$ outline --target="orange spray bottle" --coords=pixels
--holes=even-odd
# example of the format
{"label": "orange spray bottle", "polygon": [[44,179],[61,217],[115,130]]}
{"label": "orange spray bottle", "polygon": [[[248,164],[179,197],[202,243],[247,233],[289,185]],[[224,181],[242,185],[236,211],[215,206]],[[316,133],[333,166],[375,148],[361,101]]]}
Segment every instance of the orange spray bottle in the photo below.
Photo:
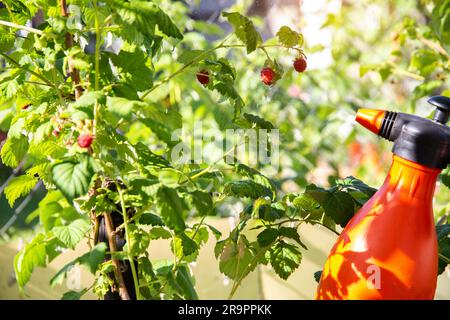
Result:
{"label": "orange spray bottle", "polygon": [[450,128],[446,126],[450,113],[450,97],[436,96],[428,100],[436,109],[432,120],[408,114],[368,109],[359,109],[355,120],[374,133],[393,142],[393,161],[388,174],[382,186],[362,208],[357,212],[344,229],[332,249],[325,264],[316,294],[316,299],[433,299],[436,287],[438,264],[438,252],[432,204],[436,181],[439,174],[450,162]]}

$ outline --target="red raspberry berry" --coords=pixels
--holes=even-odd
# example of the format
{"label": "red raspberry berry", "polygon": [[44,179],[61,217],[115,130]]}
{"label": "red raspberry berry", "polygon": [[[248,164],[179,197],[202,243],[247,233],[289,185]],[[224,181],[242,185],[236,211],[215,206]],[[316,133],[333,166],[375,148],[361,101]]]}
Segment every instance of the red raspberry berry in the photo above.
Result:
{"label": "red raspberry berry", "polygon": [[206,70],[200,70],[196,75],[197,79],[201,84],[205,86],[209,84],[210,79],[209,72]]}
{"label": "red raspberry berry", "polygon": [[52,132],[52,135],[56,137],[59,137],[60,133],[60,131],[56,129],[55,128]]}
{"label": "red raspberry berry", "polygon": [[269,67],[264,67],[261,71],[260,75],[261,77],[261,81],[266,85],[272,85],[274,80],[275,74],[275,72]]}
{"label": "red raspberry berry", "polygon": [[94,139],[94,137],[89,133],[85,134],[82,134],[78,136],[77,142],[80,147],[85,148],[89,148],[91,145]]}
{"label": "red raspberry berry", "polygon": [[307,64],[306,59],[303,57],[300,57],[296,58],[293,64],[294,69],[298,72],[304,72],[306,70]]}

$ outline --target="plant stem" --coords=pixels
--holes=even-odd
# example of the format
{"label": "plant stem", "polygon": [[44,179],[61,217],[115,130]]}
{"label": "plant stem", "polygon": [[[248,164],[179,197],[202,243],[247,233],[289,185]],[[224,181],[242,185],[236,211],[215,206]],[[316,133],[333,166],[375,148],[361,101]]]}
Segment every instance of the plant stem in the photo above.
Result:
{"label": "plant stem", "polygon": [[[73,57],[69,56],[68,59],[69,73],[72,80],[74,84],[74,88],[75,98],[77,100],[81,97],[83,90],[80,84],[80,75],[79,70],[75,68],[73,61]],[[66,49],[72,48],[74,44],[74,39],[71,33],[67,32],[65,35],[65,43]],[[66,2],[66,0],[60,0],[61,11],[61,15],[65,18],[69,17],[69,14]]]}
{"label": "plant stem", "polygon": [[43,31],[30,27],[24,26],[14,23],[2,20],[0,20],[0,25],[3,25],[12,28],[28,31],[28,32],[37,34],[42,36],[44,33]]}
{"label": "plant stem", "polygon": [[[99,19],[98,12],[97,0],[93,0],[94,9],[95,13],[95,28],[96,32],[95,55],[95,80],[94,85],[95,91],[99,91],[100,69],[100,62],[101,32],[100,23]],[[99,105],[96,100],[94,107],[93,131],[93,135],[96,135],[98,121]]]}
{"label": "plant stem", "polygon": [[106,230],[108,239],[109,247],[111,254],[111,259],[114,266],[114,271],[119,287],[119,294],[122,300],[131,300],[127,290],[123,277],[121,270],[121,266],[120,261],[113,257],[113,253],[117,252],[117,248],[116,241],[115,232],[111,216],[109,212],[103,213],[105,221]]}
{"label": "plant stem", "polygon": [[49,86],[54,87],[52,88],[57,89],[56,85],[55,85],[48,80],[43,76],[39,74],[32,70],[26,68],[21,65],[15,60],[6,54],[2,52],[0,52],[0,56],[1,56],[21,69],[22,69],[30,73],[36,77],[43,81]]}
{"label": "plant stem", "polygon": [[127,245],[127,253],[131,268],[133,278],[136,294],[137,300],[141,300],[141,297],[139,289],[139,281],[136,270],[133,257],[130,251],[130,243],[131,245],[130,238],[128,224],[128,216],[126,210],[125,203],[123,195],[123,191],[121,187],[120,188],[120,184],[115,181],[117,188],[120,200],[121,205],[124,224],[125,233]]}
{"label": "plant stem", "polygon": [[419,40],[431,49],[435,50],[436,51],[444,56],[448,59],[450,60],[450,55],[440,44],[433,41],[427,39],[422,36],[419,36]]}
{"label": "plant stem", "polygon": [[450,264],[450,258],[447,257],[440,253],[438,255],[442,260],[448,264]]}

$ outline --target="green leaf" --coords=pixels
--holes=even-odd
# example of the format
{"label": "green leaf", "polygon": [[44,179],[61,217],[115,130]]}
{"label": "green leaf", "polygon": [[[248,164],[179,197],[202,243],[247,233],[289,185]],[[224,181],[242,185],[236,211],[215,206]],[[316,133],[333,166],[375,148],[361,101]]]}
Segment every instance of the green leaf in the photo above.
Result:
{"label": "green leaf", "polygon": [[258,234],[257,239],[258,243],[263,247],[265,247],[273,244],[273,243],[278,237],[278,231],[275,229],[271,228],[267,228],[262,231],[262,232]]}
{"label": "green leaf", "polygon": [[7,33],[2,33],[4,32],[0,33],[0,52],[8,52],[14,46],[15,38],[13,34]]}
{"label": "green leaf", "polygon": [[236,172],[239,174],[247,177],[250,178],[257,183],[271,190],[272,194],[270,199],[274,200],[276,196],[276,187],[272,180],[267,177],[257,170],[253,168],[251,168],[241,163],[237,163],[235,166]]}
{"label": "green leaf", "polygon": [[285,46],[288,47],[302,46],[303,44],[303,36],[290,28],[287,26],[282,26],[276,34],[280,43]]}
{"label": "green leaf", "polygon": [[214,206],[212,198],[210,194],[211,193],[204,192],[199,190],[195,190],[195,191],[189,193],[190,198],[192,205],[196,208],[197,212],[200,216],[205,216],[210,214],[213,212]]}
{"label": "green leaf", "polygon": [[252,128],[265,129],[269,131],[273,129],[274,129],[274,127],[272,123],[256,115],[248,114],[249,113],[244,113],[242,117],[234,120],[235,121],[233,122],[242,127],[248,128]]}
{"label": "green leaf", "polygon": [[198,250],[198,246],[197,243],[184,233],[181,233],[175,236],[172,246],[173,244],[173,250],[175,254],[178,259],[181,259],[188,256],[192,254]]}
{"label": "green leaf", "polygon": [[270,253],[270,262],[275,271],[280,278],[287,280],[290,275],[299,267],[302,257],[301,253],[296,246],[287,243],[283,241],[279,241],[271,248]]}
{"label": "green leaf", "polygon": [[63,294],[63,295],[61,298],[61,300],[80,300],[83,295],[86,294],[87,290],[85,289],[84,289],[80,291],[69,291]]}
{"label": "green leaf", "polygon": [[222,234],[219,230],[212,226],[208,224],[205,224],[211,231],[214,235],[217,241],[218,240],[219,240],[222,235]]}
{"label": "green leaf", "polygon": [[185,64],[197,59],[201,56],[206,59],[210,54],[205,54],[205,51],[203,50],[188,50],[190,51],[185,51],[178,57],[177,61],[183,64]]}
{"label": "green leaf", "polygon": [[419,49],[414,51],[411,57],[410,65],[409,67],[411,71],[415,71],[424,76],[427,76],[433,72],[437,67],[439,63],[440,59],[438,54],[431,50],[425,49]]}
{"label": "green leaf", "polygon": [[87,193],[94,173],[94,166],[95,166],[93,158],[87,155],[84,155],[77,158],[74,157],[63,160],[54,164],[52,170],[53,181],[58,188],[70,202],[76,198]]}
{"label": "green leaf", "polygon": [[50,284],[53,288],[57,284],[62,284],[63,280],[66,278],[67,274],[76,264],[80,264],[84,266],[90,272],[95,275],[99,265],[104,261],[106,254],[107,246],[103,242],[96,245],[92,250],[85,254],[70,262],[57,272],[57,274],[50,280]]}
{"label": "green leaf", "polygon": [[272,191],[268,188],[262,185],[251,180],[243,180],[241,181],[236,181],[228,182],[226,185],[225,183],[224,192],[226,195],[239,197],[246,197],[254,199],[261,197],[267,197],[271,198],[273,196]]}
{"label": "green leaf", "polygon": [[52,231],[56,237],[60,240],[68,247],[73,249],[84,237],[90,227],[90,223],[85,219],[80,218],[71,222],[71,223],[66,226],[62,226],[54,227]]}
{"label": "green leaf", "polygon": [[199,298],[194,285],[194,280],[189,269],[187,265],[182,265],[178,267],[176,276],[175,278],[176,282],[181,289],[181,291],[185,299],[192,300],[198,300]]}
{"label": "green leaf", "polygon": [[322,270],[318,270],[320,271],[316,271],[314,274],[314,278],[317,283],[321,282],[320,281],[320,279],[322,275]]}
{"label": "green leaf", "polygon": [[5,143],[1,149],[1,153],[0,154],[2,162],[7,166],[14,168],[18,166],[20,162],[26,154],[28,149],[28,137],[21,135],[18,137],[8,137]]}
{"label": "green leaf", "polygon": [[[112,54],[110,56],[111,61],[116,68],[119,76],[119,83],[132,87],[136,91],[143,91],[153,86],[153,72],[146,64],[147,57],[143,51],[137,49],[132,52],[122,50],[118,55]],[[119,92],[115,89],[116,94],[120,95]]]}
{"label": "green leaf", "polygon": [[249,274],[250,271],[252,271],[252,264],[254,256],[245,242],[242,236],[241,236],[236,244],[232,240],[228,240],[224,243],[222,252],[220,255],[219,267],[220,271],[228,277],[233,280],[237,280],[242,278]]}
{"label": "green leaf", "polygon": [[13,207],[15,202],[18,198],[28,194],[34,187],[38,181],[37,179],[31,176],[27,175],[21,175],[10,180],[7,187],[5,189],[5,195],[7,199],[10,206]]}
{"label": "green leaf", "polygon": [[136,0],[129,2],[115,0],[111,2],[114,4],[114,8],[118,8],[118,13],[122,18],[123,22],[126,24],[130,24],[147,36],[153,36],[155,24],[157,25],[161,32],[170,37],[178,39],[183,39],[183,35],[175,24],[163,10],[155,4],[151,2]]}
{"label": "green leaf", "polygon": [[91,251],[78,258],[78,263],[79,263],[85,267],[94,275],[97,270],[98,266],[104,261],[106,253],[107,247],[105,243],[98,243]]}
{"label": "green leaf", "polygon": [[306,250],[308,250],[308,249],[305,244],[301,241],[299,234],[296,228],[284,227],[280,227],[278,231],[281,237],[282,236],[291,239],[295,240],[296,242]]}
{"label": "green leaf", "polygon": [[153,227],[149,232],[150,239],[154,240],[161,239],[168,239],[172,238],[172,234],[169,231],[162,227]]}
{"label": "green leaf", "polygon": [[330,217],[338,224],[344,227],[353,216],[355,212],[355,205],[352,197],[348,193],[341,191],[330,191],[317,187],[313,185],[309,185],[305,193],[315,199],[320,205],[324,210],[326,215]]}
{"label": "green leaf", "polygon": [[35,267],[39,266],[44,267],[46,266],[46,251],[45,236],[42,234],[38,234],[32,241],[32,242],[28,244],[15,256],[14,261],[14,268],[16,276],[17,281],[20,288],[23,288],[27,282],[28,282]]}
{"label": "green leaf", "polygon": [[105,97],[102,93],[103,92],[95,91],[88,91],[83,93],[83,94],[77,101],[72,104],[72,106],[76,108],[81,108],[83,111],[83,108],[91,108],[98,102],[103,102]]}
{"label": "green leaf", "polygon": [[440,178],[442,182],[446,187],[450,189],[450,166],[447,166],[447,168],[443,170],[440,176]]}
{"label": "green leaf", "polygon": [[159,170],[158,175],[159,180],[163,185],[174,188],[175,187],[179,186],[182,181],[185,177],[183,173],[178,170],[176,170],[172,168],[161,168],[163,169]]}
{"label": "green leaf", "polygon": [[149,148],[149,147],[140,142],[138,142],[134,147],[138,157],[139,162],[143,164],[144,166],[148,166],[160,168],[170,167],[170,163],[167,160],[160,156],[152,152]]}
{"label": "green leaf", "polygon": [[162,226],[165,224],[159,216],[149,212],[146,212],[140,216],[139,221],[140,224],[156,226]]}
{"label": "green leaf", "polygon": [[112,113],[121,118],[125,119],[130,120],[132,115],[133,110],[137,110],[145,108],[147,104],[141,101],[133,100],[129,100],[125,98],[117,97],[110,97],[107,101],[108,110]]}
{"label": "green leaf", "polygon": [[180,198],[176,190],[174,189],[162,186],[158,189],[156,197],[157,205],[160,211],[161,216],[165,224],[170,228],[179,231],[185,229],[185,224],[183,214],[185,206],[182,198]]}
{"label": "green leaf", "polygon": [[261,43],[262,41],[261,35],[257,32],[253,23],[250,19],[244,16],[237,12],[232,12],[230,13],[224,12],[223,15],[233,27],[236,35],[242,42],[246,45],[247,53],[248,54],[252,52],[256,49],[257,45]]}
{"label": "green leaf", "polygon": [[150,243],[150,238],[147,232],[146,232],[137,226],[133,224],[128,225],[129,235],[129,242],[126,244],[130,251],[133,256],[138,256],[147,252],[148,247]]}
{"label": "green leaf", "polygon": [[449,265],[448,261],[450,261],[450,238],[446,237],[440,240],[438,244],[439,246],[439,251],[438,270],[438,274],[440,274],[444,272],[447,266],[448,265]]}

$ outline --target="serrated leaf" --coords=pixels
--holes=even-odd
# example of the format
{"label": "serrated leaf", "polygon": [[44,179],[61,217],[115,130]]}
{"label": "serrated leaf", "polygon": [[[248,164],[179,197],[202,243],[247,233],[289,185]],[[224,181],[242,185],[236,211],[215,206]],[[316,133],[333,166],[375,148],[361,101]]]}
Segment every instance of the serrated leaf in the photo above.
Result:
{"label": "serrated leaf", "polygon": [[61,298],[61,300],[80,300],[81,298],[87,291],[88,290],[84,289],[80,291],[71,291],[65,292]]}
{"label": "serrated leaf", "polygon": [[133,146],[134,147],[138,157],[139,162],[141,162],[144,166],[148,166],[162,168],[170,167],[170,163],[167,160],[160,156],[152,152],[149,148],[149,147],[140,142]]}
{"label": "serrated leaf", "polygon": [[157,205],[160,211],[161,216],[165,224],[170,228],[179,231],[185,229],[185,224],[183,216],[184,206],[183,199],[181,199],[175,189],[170,188],[163,186],[158,189],[156,196]]}
{"label": "serrated leaf", "polygon": [[432,50],[424,49],[418,49],[412,53],[409,69],[412,71],[417,72],[422,75],[426,76],[433,72],[437,68],[440,59],[438,54]]}
{"label": "serrated leaf", "polygon": [[84,155],[78,158],[70,158],[60,161],[53,165],[52,170],[53,181],[58,188],[70,202],[76,198],[87,193],[94,173],[94,161],[89,155]]}
{"label": "serrated leaf", "polygon": [[132,113],[135,108],[137,110],[145,108],[147,104],[141,101],[133,100],[129,100],[125,98],[117,97],[110,97],[107,101],[108,110],[117,116],[128,120],[131,119]]}
{"label": "serrated leaf", "polygon": [[69,225],[63,226],[53,227],[52,231],[57,238],[69,248],[74,248],[84,237],[90,227],[90,223],[85,219],[79,219],[72,221]]}
{"label": "serrated leaf", "polygon": [[184,233],[180,233],[175,237],[172,245],[173,247],[173,251],[178,259],[181,259],[188,256],[192,254],[199,249],[197,243]]}
{"label": "serrated leaf", "polygon": [[162,220],[159,216],[149,212],[146,212],[140,216],[139,221],[140,224],[156,226],[163,226],[164,224]]}
{"label": "serrated leaf", "polygon": [[276,196],[276,187],[272,180],[267,177],[257,170],[249,167],[244,164],[238,162],[235,166],[236,172],[241,175],[245,176],[252,179],[255,182],[271,190],[272,194],[270,199],[274,200]]}
{"label": "serrated leaf", "polygon": [[320,271],[316,271],[314,274],[314,278],[317,283],[321,282],[320,281],[320,279],[322,275],[322,270],[318,270]]}
{"label": "serrated leaf", "polygon": [[297,32],[293,30],[287,26],[282,26],[276,34],[280,43],[285,46],[288,47],[302,46],[303,44],[303,36]]}
{"label": "serrated leaf", "polygon": [[440,176],[440,178],[443,184],[449,189],[450,189],[450,166],[447,167],[447,168],[443,170]]}
{"label": "serrated leaf", "polygon": [[268,188],[262,185],[251,180],[243,180],[241,181],[235,181],[227,183],[224,188],[224,192],[226,195],[239,197],[243,198],[247,197],[249,198],[256,199],[262,197],[267,197],[271,198],[273,196],[272,191]]}
{"label": "serrated leaf", "polygon": [[295,240],[296,242],[306,250],[308,250],[308,249],[305,244],[301,241],[299,234],[296,228],[284,227],[280,227],[278,231],[281,237],[282,236],[291,239]]}
{"label": "serrated leaf", "polygon": [[129,250],[133,256],[138,256],[145,253],[147,250],[150,243],[150,238],[147,232],[146,232],[137,226],[133,224],[130,224],[128,228],[129,240],[130,241],[126,244],[129,249]]}
{"label": "serrated leaf", "polygon": [[244,16],[237,12],[233,12],[229,13],[225,12],[222,15],[227,19],[229,23],[233,26],[236,36],[246,45],[247,53],[248,54],[252,52],[256,49],[257,45],[261,43],[262,41],[261,35],[257,32],[255,27],[252,21],[248,18]]}
{"label": "serrated leaf", "polygon": [[192,300],[198,300],[199,298],[194,285],[194,280],[190,272],[189,268],[185,265],[180,265],[182,266],[178,267],[177,273],[175,278],[176,282],[181,289],[181,291],[185,299]]}
{"label": "serrated leaf", "polygon": [[208,214],[212,213],[214,207],[212,198],[210,194],[211,193],[204,192],[199,190],[195,190],[195,191],[189,193],[190,199],[192,204],[196,209],[198,214],[201,216],[210,215]]}
{"label": "serrated leaf", "polygon": [[18,166],[20,162],[26,154],[28,149],[28,141],[27,137],[21,135],[18,137],[9,137],[6,141],[1,149],[1,154],[0,152],[1,159],[4,164],[9,167],[14,168]]}
{"label": "serrated leaf", "polygon": [[272,123],[256,115],[248,114],[249,113],[244,113],[241,118],[235,119],[236,120],[232,121],[240,126],[247,128],[254,128],[270,130],[274,129],[274,127]]}
{"label": "serrated leaf", "polygon": [[301,262],[302,257],[301,253],[296,246],[287,243],[283,241],[279,241],[271,248],[270,253],[270,262],[274,270],[281,279],[287,280],[290,275],[298,268]]}
{"label": "serrated leaf", "polygon": [[14,268],[16,276],[17,281],[20,288],[23,288],[27,282],[28,282],[35,267],[39,266],[44,267],[46,266],[46,252],[45,237],[43,234],[39,234],[17,254],[14,259]]}
{"label": "serrated leaf", "polygon": [[223,250],[220,255],[219,267],[220,271],[228,277],[233,280],[237,280],[242,278],[249,274],[250,271],[252,271],[252,264],[254,256],[245,242],[241,236],[236,244],[229,240],[225,242],[223,246]]}
{"label": "serrated leaf", "polygon": [[277,230],[272,228],[267,228],[258,234],[257,239],[258,243],[263,247],[265,247],[273,244],[273,242],[278,238],[278,234],[279,235]]}
{"label": "serrated leaf", "polygon": [[138,49],[134,50],[136,51],[131,52],[122,50],[118,55],[113,54],[109,55],[112,62],[117,69],[119,77],[119,83],[127,85],[131,87],[136,91],[142,91],[147,89],[153,86],[153,73],[151,69],[146,65],[146,60],[147,58],[144,52]]}
{"label": "serrated leaf", "polygon": [[208,224],[205,224],[211,231],[214,235],[217,241],[218,240],[219,240],[222,234],[218,229]]}
{"label": "serrated leaf", "polygon": [[31,176],[27,175],[21,175],[10,180],[5,190],[5,195],[7,199],[10,206],[13,207],[15,202],[18,198],[28,194],[34,187],[38,181],[37,179]]}
{"label": "serrated leaf", "polygon": [[206,54],[204,50],[192,50],[188,51],[184,51],[178,58],[177,61],[183,64],[185,64],[198,59],[201,55],[201,57],[206,59],[207,58],[209,54]]}
{"label": "serrated leaf", "polygon": [[70,262],[60,269],[54,277],[50,280],[50,284],[53,288],[56,284],[61,284],[66,277],[71,268],[77,264],[83,265],[90,272],[95,275],[99,265],[104,261],[106,254],[107,247],[105,243],[102,242],[97,244],[92,250]]}
{"label": "serrated leaf", "polygon": [[153,227],[149,232],[150,238],[154,240],[161,239],[168,239],[172,238],[172,234],[169,231],[162,227]]}
{"label": "serrated leaf", "polygon": [[353,216],[355,212],[355,206],[353,198],[347,193],[342,191],[337,191],[327,190],[311,185],[306,188],[305,194],[311,197],[318,202],[325,212],[326,215],[330,217],[338,224],[344,227]]}
{"label": "serrated leaf", "polygon": [[7,33],[2,32],[1,34],[0,32],[0,52],[7,52],[14,46],[15,38],[13,34]]}

